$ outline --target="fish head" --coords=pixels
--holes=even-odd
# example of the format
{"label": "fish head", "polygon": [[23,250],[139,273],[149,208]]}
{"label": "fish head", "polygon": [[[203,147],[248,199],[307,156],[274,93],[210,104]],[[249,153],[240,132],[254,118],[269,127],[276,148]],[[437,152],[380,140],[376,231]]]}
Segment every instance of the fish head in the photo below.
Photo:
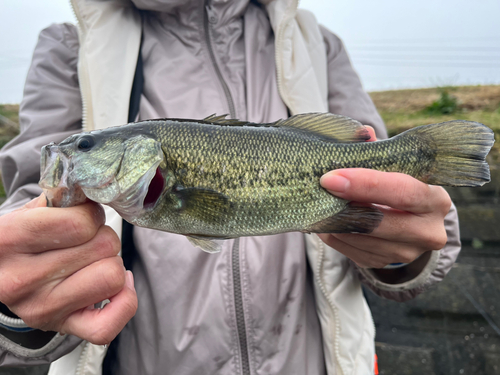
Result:
{"label": "fish head", "polygon": [[165,159],[160,143],[147,135],[138,135],[122,134],[116,131],[94,131],[71,136],[57,145],[52,143],[43,147],[41,155],[41,179],[39,184],[45,191],[48,199],[55,206],[72,206],[83,202],[87,198],[96,202],[109,205],[117,210],[122,216],[137,215],[143,208],[150,184],[158,173],[162,174],[160,170],[166,170]]}

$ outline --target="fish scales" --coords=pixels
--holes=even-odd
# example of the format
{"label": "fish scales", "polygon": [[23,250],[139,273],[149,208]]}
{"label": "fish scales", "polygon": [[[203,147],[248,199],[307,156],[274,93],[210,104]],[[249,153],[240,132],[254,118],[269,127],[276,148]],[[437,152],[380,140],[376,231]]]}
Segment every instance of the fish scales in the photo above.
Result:
{"label": "fish scales", "polygon": [[[367,139],[366,129],[354,120],[331,114],[302,114],[270,124],[252,124],[213,115],[203,120],[164,119],[146,121],[73,136],[60,144],[45,146],[42,152],[42,186],[47,190],[67,189],[68,184],[82,189],[86,196],[114,207],[126,220],[137,225],[187,235],[195,238],[233,238],[242,236],[265,235],[292,231],[313,232],[342,232],[351,231],[370,232],[380,220],[374,208],[354,208],[346,201],[330,194],[319,185],[319,178],[328,171],[341,168],[367,168],[385,171],[406,173],[424,182],[441,185],[478,186],[489,180],[489,169],[484,159],[493,143],[493,135],[490,129],[481,124],[457,121],[416,128],[388,140],[376,142],[362,142]],[[65,175],[66,185],[59,185],[60,175]],[[71,163],[72,172],[61,172],[61,168],[68,168]],[[71,191],[63,193],[71,201]]]}
{"label": "fish scales", "polygon": [[[195,187],[211,189],[222,193],[233,203],[231,211],[217,223],[199,218],[190,221],[175,229],[181,231],[192,230],[196,233],[211,233],[226,234],[228,230],[238,236],[259,233],[272,233],[282,230],[298,230],[304,220],[312,224],[318,221],[318,214],[322,217],[327,217],[344,206],[346,202],[335,198],[319,187],[319,177],[328,170],[327,164],[320,162],[320,158],[310,152],[319,141],[293,129],[245,127],[234,128],[192,125],[181,128],[177,126],[162,127],[157,136],[161,140],[167,160],[168,169],[172,171],[182,187]],[[171,225],[166,222],[173,216],[172,207],[167,204],[158,211],[159,226]],[[332,211],[332,203],[337,205]],[[191,140],[188,145],[186,139]]]}

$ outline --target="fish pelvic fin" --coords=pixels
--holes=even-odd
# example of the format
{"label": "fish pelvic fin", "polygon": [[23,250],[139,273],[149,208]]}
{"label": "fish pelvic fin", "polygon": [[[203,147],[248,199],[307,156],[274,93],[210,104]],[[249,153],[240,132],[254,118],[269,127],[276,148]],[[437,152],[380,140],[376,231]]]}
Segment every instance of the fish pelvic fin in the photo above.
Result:
{"label": "fish pelvic fin", "polygon": [[199,248],[208,253],[212,254],[217,253],[221,251],[221,245],[210,238],[204,238],[198,237],[186,236],[186,237],[192,245]]}
{"label": "fish pelvic fin", "polygon": [[318,222],[314,224],[309,228],[302,232],[311,233],[370,233],[378,227],[383,217],[383,213],[375,207],[369,206],[361,206],[351,203],[349,203],[341,212]]}
{"label": "fish pelvic fin", "polygon": [[469,121],[456,120],[437,124],[422,126],[403,132],[397,137],[410,137],[415,136],[426,142],[434,153],[434,162],[419,176],[413,176],[424,182],[435,185],[472,187],[481,186],[490,181],[490,173],[489,166],[485,159],[494,143],[494,134],[492,130],[483,124]]}

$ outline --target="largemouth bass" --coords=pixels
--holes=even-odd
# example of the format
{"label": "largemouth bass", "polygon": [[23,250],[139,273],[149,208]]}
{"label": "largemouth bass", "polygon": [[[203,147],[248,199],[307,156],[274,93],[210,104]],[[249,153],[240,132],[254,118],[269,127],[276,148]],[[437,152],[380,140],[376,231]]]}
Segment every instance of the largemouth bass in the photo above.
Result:
{"label": "largemouth bass", "polygon": [[359,207],[330,194],[319,185],[320,177],[330,170],[355,167],[405,173],[429,184],[456,186],[480,186],[490,180],[489,168],[485,158],[494,142],[493,132],[487,127],[476,122],[456,121],[417,127],[385,141],[366,142],[370,135],[363,125],[347,117],[325,113],[298,114],[269,124],[250,123],[213,115],[202,120],[174,119],[149,120],[71,136],[57,145],[49,144],[42,148],[40,185],[53,206],[72,206],[89,199],[112,207],[127,221],[136,225],[185,235],[196,245],[209,252],[217,251],[220,247],[212,240],[298,231],[312,233],[372,232],[383,216],[375,207]]}

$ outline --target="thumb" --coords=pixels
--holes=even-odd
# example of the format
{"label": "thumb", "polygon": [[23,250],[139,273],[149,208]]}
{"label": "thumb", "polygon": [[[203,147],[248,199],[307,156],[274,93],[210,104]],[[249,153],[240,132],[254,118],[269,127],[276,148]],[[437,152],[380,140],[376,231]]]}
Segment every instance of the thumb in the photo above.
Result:
{"label": "thumb", "polygon": [[47,199],[44,193],[41,193],[41,195],[33,199],[27,203],[25,204],[23,208],[28,209],[32,209],[42,207],[47,207]]}

